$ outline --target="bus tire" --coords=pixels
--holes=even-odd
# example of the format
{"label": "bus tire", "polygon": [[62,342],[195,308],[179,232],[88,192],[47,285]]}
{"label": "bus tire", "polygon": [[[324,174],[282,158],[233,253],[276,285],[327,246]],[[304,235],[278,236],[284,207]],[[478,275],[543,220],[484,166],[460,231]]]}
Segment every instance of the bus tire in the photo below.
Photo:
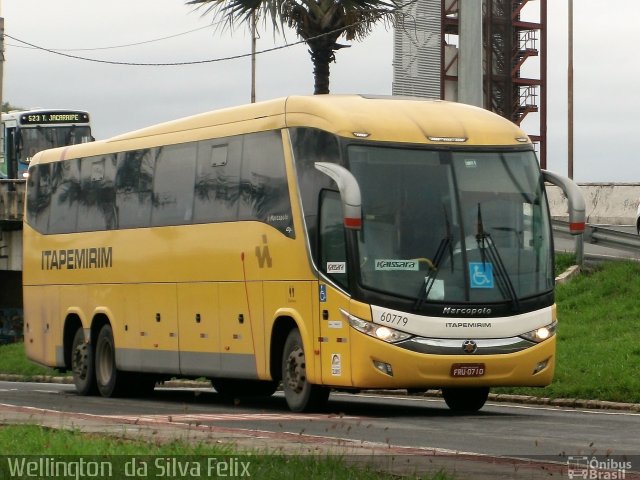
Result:
{"label": "bus tire", "polygon": [[307,380],[306,373],[306,369],[305,354],[301,337],[298,329],[293,329],[289,333],[284,345],[282,363],[282,382],[286,401],[290,409],[294,412],[301,412],[320,409],[326,405],[330,392],[329,388],[322,386],[310,384]]}
{"label": "bus tire", "polygon": [[103,397],[109,397],[118,396],[122,391],[126,382],[125,374],[117,370],[115,359],[115,346],[111,325],[107,324],[101,328],[96,341],[95,352],[95,362],[96,382],[98,390]]}
{"label": "bus tire", "polygon": [[97,394],[97,389],[95,377],[93,345],[85,342],[84,332],[82,327],[77,329],[72,342],[71,351],[71,366],[73,377],[73,381],[76,389],[79,394],[84,396]]}
{"label": "bus tire", "polygon": [[460,413],[471,413],[479,411],[484,405],[488,397],[490,388],[486,387],[465,387],[461,388],[442,388],[442,395],[447,405],[453,412]]}
{"label": "bus tire", "polygon": [[215,378],[211,380],[213,388],[222,396],[234,398],[237,397],[267,397],[274,394],[278,386],[278,382],[271,381],[236,379],[224,378]]}

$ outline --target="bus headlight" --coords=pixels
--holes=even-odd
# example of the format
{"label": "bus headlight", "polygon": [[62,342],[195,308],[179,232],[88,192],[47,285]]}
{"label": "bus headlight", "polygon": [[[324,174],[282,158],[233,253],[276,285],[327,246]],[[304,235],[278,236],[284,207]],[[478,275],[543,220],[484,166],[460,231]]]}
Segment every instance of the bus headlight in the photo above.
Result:
{"label": "bus headlight", "polygon": [[352,327],[358,331],[365,334],[388,343],[395,343],[409,338],[413,335],[396,330],[389,327],[376,324],[370,321],[366,321],[349,314],[343,310],[341,310],[342,315],[347,319],[351,327]]}
{"label": "bus headlight", "polygon": [[557,326],[557,322],[554,322],[546,326],[541,327],[521,335],[520,336],[525,339],[536,343],[539,343],[549,338],[555,334]]}

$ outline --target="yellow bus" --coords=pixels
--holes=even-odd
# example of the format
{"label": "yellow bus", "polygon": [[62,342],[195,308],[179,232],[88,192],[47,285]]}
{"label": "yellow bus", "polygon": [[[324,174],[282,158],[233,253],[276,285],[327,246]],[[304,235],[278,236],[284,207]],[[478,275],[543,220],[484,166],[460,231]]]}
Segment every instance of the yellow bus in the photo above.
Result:
{"label": "yellow bus", "polygon": [[482,109],[449,102],[390,97],[324,95],[290,97],[197,115],[96,142],[40,152],[29,165],[24,233],[24,292],[25,342],[28,357],[37,363],[71,371],[79,394],[126,395],[151,391],[156,382],[174,376],[211,378],[215,390],[224,395],[272,395],[281,383],[289,409],[301,412],[325,406],[331,390],[440,388],[451,410],[472,412],[483,407],[491,386],[545,386],[552,380],[556,350],[552,230],[543,181],[558,184],[567,192],[572,228],[578,232],[584,224],[584,201],[573,182],[540,170],[529,138],[513,124]]}

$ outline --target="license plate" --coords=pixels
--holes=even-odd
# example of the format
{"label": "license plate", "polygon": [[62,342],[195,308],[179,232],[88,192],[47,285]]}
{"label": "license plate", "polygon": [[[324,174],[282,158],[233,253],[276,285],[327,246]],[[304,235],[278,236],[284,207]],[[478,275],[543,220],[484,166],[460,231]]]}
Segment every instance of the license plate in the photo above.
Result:
{"label": "license plate", "polygon": [[459,364],[452,364],[450,374],[453,377],[479,377],[485,375],[485,364],[481,363],[468,364],[466,363],[462,364],[458,363]]}

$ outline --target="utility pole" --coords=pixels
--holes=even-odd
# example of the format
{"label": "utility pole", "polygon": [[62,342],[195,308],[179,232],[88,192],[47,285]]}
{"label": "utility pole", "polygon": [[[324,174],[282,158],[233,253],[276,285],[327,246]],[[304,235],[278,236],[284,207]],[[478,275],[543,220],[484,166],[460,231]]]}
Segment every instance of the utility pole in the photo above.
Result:
{"label": "utility pole", "polygon": [[252,38],[251,47],[251,103],[255,103],[256,99],[256,47],[256,14],[255,9],[252,13],[251,22],[251,34]]}
{"label": "utility pole", "polygon": [[5,61],[4,54],[4,19],[1,13],[1,0],[0,1],[0,115],[3,103],[3,87],[4,59]]}
{"label": "utility pole", "polygon": [[568,177],[573,180],[574,174],[573,156],[574,144],[574,118],[573,85],[573,0],[568,0],[568,85],[568,161]]}

